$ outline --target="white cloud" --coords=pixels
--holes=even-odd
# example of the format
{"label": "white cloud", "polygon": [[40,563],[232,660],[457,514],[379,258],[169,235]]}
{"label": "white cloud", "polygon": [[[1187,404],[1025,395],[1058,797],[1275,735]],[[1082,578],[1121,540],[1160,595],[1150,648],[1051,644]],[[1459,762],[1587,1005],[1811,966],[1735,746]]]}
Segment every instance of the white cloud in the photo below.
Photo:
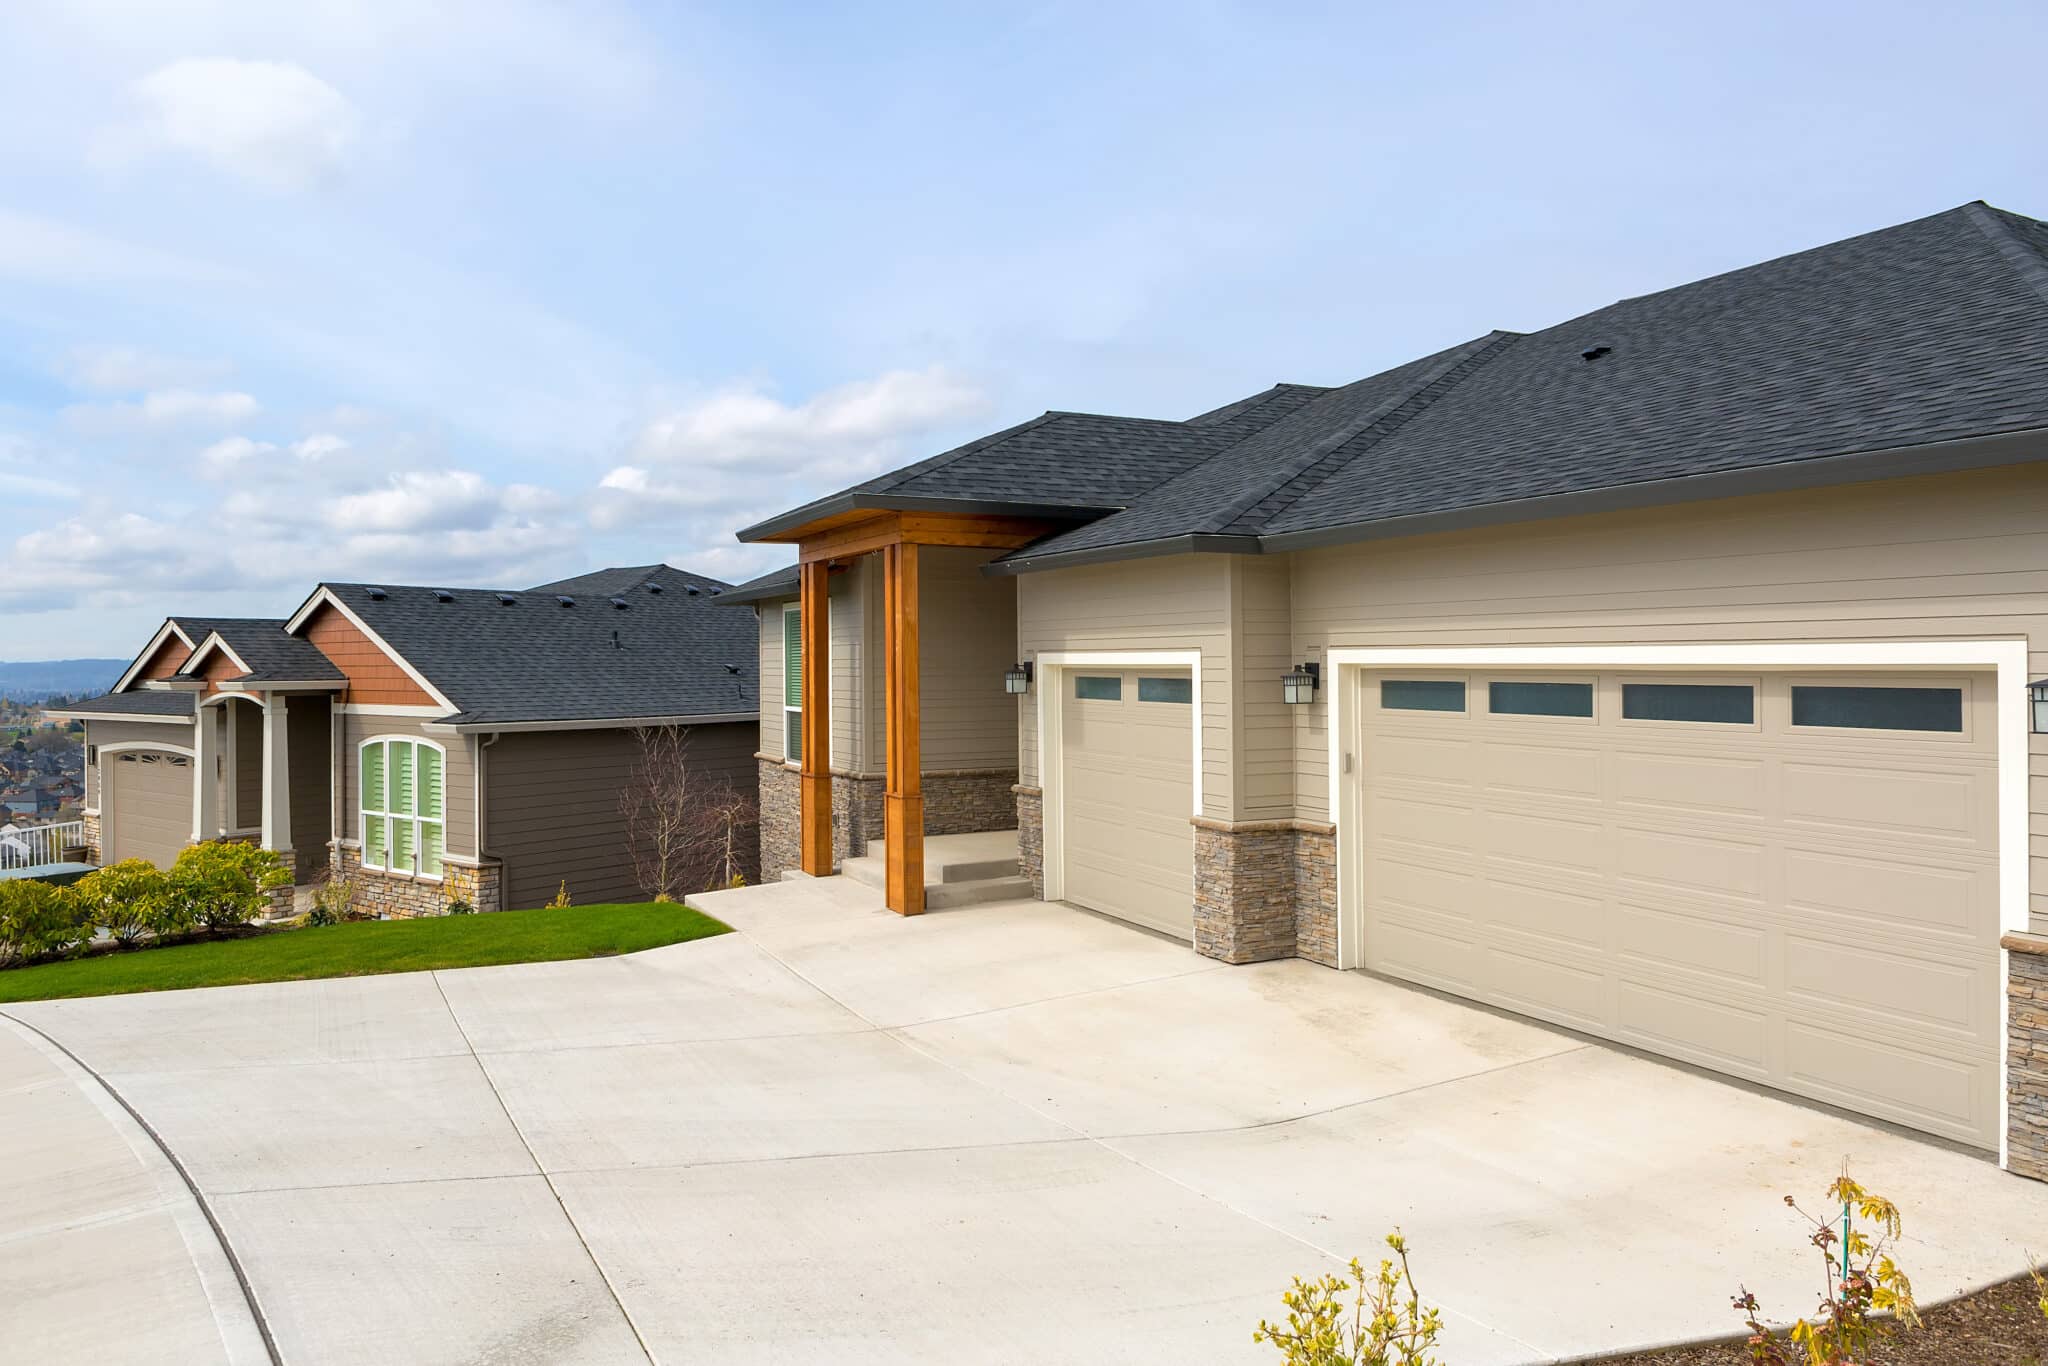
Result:
{"label": "white cloud", "polygon": [[535,513],[552,508],[551,495],[530,486],[497,487],[475,472],[456,470],[425,472],[411,471],[392,475],[384,487],[334,498],[321,512],[323,519],[331,528],[365,534],[488,529],[531,518]]}
{"label": "white cloud", "polygon": [[200,454],[201,473],[210,478],[264,474],[288,476],[331,462],[333,458],[351,449],[351,443],[337,435],[322,431],[282,447],[273,442],[256,440],[240,435],[227,437],[208,446]]}
{"label": "white cloud", "polygon": [[144,281],[218,284],[242,279],[242,272],[171,252],[107,236],[65,222],[0,208],[0,276],[37,282],[92,286],[129,286]]}
{"label": "white cloud", "polygon": [[48,452],[25,438],[0,432],[0,498],[15,500],[68,500],[77,498],[82,491],[67,478],[57,477],[67,472]]}
{"label": "white cloud", "polygon": [[354,105],[332,86],[296,63],[224,58],[194,58],[172,62],[136,82],[131,91],[136,107],[136,120],[115,143],[117,152],[133,146],[166,148],[195,157],[218,170],[274,190],[295,190],[331,179],[345,165],[359,137],[362,120]]}
{"label": "white cloud", "polygon": [[912,443],[943,428],[986,415],[990,403],[977,385],[936,365],[923,370],[899,370],[832,388],[798,404],[786,404],[753,388],[728,389],[673,409],[646,424],[629,445],[629,457],[601,477],[591,503],[594,524],[605,529],[682,514],[698,516],[707,528],[724,521],[711,539],[722,539],[740,522],[736,510],[761,498],[764,478],[792,492],[787,503],[856,480],[927,451],[910,452]]}
{"label": "white cloud", "polygon": [[255,416],[261,407],[253,396],[241,391],[205,391],[186,389],[166,389],[149,392],[141,400],[72,405],[62,410],[63,419],[78,431],[104,434],[187,427],[231,428]]}

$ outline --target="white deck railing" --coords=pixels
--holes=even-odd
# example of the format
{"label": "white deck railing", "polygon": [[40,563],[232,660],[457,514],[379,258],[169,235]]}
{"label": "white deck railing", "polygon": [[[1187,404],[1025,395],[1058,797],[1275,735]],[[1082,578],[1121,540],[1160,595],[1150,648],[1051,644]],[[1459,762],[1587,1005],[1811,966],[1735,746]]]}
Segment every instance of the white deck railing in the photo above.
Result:
{"label": "white deck railing", "polygon": [[84,826],[81,820],[46,825],[22,827],[11,824],[0,826],[0,870],[63,862],[63,849],[84,843]]}

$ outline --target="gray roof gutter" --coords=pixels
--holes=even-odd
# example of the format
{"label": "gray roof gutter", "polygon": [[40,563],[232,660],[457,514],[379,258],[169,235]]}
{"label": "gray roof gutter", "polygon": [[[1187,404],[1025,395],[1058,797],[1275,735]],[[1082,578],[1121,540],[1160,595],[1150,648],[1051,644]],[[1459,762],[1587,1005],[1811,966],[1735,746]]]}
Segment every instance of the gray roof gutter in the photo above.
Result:
{"label": "gray roof gutter", "polygon": [[848,491],[813,502],[740,530],[735,537],[742,542],[753,542],[793,531],[819,519],[855,511],[896,512],[949,512],[976,515],[995,515],[1058,520],[1084,521],[1104,516],[1121,508],[1006,500],[956,498]]}
{"label": "gray roof gutter", "polygon": [[620,729],[758,722],[761,717],[757,709],[744,712],[683,715],[580,719],[550,719],[505,721],[465,720],[460,714],[423,723],[422,729],[440,733],[479,734],[571,730]]}
{"label": "gray roof gutter", "polygon": [[1007,577],[1037,571],[1188,553],[1259,554],[1263,548],[1256,536],[1210,533],[1189,533],[1184,535],[1038,555],[1031,555],[1027,549],[983,565],[982,572],[989,577]]}

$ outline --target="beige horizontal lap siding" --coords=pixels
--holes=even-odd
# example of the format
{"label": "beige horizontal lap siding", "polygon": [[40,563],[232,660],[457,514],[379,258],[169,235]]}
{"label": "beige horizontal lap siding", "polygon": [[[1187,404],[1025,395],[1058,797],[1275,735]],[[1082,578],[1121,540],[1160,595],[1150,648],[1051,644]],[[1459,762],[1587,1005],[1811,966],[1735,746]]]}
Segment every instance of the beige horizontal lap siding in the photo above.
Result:
{"label": "beige horizontal lap siding", "polygon": [[760,753],[779,758],[784,756],[784,684],[782,635],[784,606],[794,604],[791,599],[789,604],[779,601],[759,603],[760,653],[760,719],[758,740]]}
{"label": "beige horizontal lap siding", "polygon": [[[638,885],[619,794],[635,780],[642,741],[632,730],[586,729],[573,731],[506,733],[484,751],[486,852],[505,864],[505,907],[515,909],[544,905],[565,882],[573,900],[581,904],[644,900],[646,895]],[[755,736],[751,725],[733,723],[690,728],[688,766],[698,778],[723,777],[749,797],[755,790]],[[741,842],[750,855],[757,840]],[[749,878],[758,871],[749,859]]]}
{"label": "beige horizontal lap siding", "polygon": [[1295,782],[1293,769],[1297,707],[1285,703],[1281,678],[1297,660],[1293,652],[1291,613],[1291,567],[1285,557],[1233,556],[1231,580],[1232,642],[1232,760],[1237,777],[1233,820],[1287,819],[1293,815]]}
{"label": "beige horizontal lap siding", "polygon": [[922,768],[932,772],[1008,768],[1015,763],[1018,703],[1004,688],[1004,672],[1016,661],[1018,644],[1016,579],[983,576],[980,569],[996,551],[923,546],[920,551],[920,656]]}
{"label": "beige horizontal lap siding", "polygon": [[[1601,515],[1304,552],[1291,557],[1296,652],[1358,646],[1598,644],[2025,638],[2030,644],[2034,678],[2048,676],[2048,467],[2029,466]],[[1328,812],[1327,690],[1295,724],[1296,815],[1322,821]],[[2048,736],[2030,741],[2032,928],[2048,934]]]}
{"label": "beige horizontal lap siding", "polygon": [[[1106,650],[1199,650],[1202,656],[1203,812],[1212,818],[1232,819],[1234,807],[1231,724],[1232,689],[1231,632],[1233,579],[1237,557],[1205,554],[1148,559],[1027,574],[1016,578],[1019,647],[1027,658],[1050,652]],[[1037,767],[1037,706],[1028,703],[1018,709],[1020,782],[1034,787],[1043,783]]]}
{"label": "beige horizontal lap siding", "polygon": [[868,590],[874,556],[863,556],[846,570],[829,575],[829,637],[831,646],[830,687],[832,768],[841,772],[862,772],[870,749],[867,732],[868,698],[867,676],[880,660],[870,655],[866,630],[869,616]]}
{"label": "beige horizontal lap siding", "polygon": [[345,839],[360,840],[359,765],[361,743],[376,737],[410,737],[431,740],[445,749],[444,782],[445,852],[471,858],[477,854],[475,811],[475,775],[468,736],[427,734],[420,719],[348,712],[343,718],[341,763],[342,827],[338,834]]}
{"label": "beige horizontal lap siding", "polygon": [[[169,746],[189,751],[194,748],[194,733],[190,721],[173,724],[115,721],[88,721],[83,744],[89,748],[99,748],[119,744],[144,743]],[[100,800],[97,765],[88,765],[86,769],[86,791],[84,802],[88,808],[99,809]]]}

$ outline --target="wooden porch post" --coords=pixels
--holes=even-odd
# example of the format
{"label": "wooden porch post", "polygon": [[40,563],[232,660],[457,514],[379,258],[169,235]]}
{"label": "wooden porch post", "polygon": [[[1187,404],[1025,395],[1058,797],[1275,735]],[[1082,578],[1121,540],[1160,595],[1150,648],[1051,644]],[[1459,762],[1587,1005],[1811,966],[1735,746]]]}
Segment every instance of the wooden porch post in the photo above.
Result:
{"label": "wooden porch post", "polygon": [[822,560],[802,564],[800,572],[801,692],[801,850],[803,871],[815,877],[829,876],[834,872],[831,808],[830,670],[828,564]]}
{"label": "wooden porch post", "polygon": [[921,778],[919,584],[917,544],[900,542],[883,547],[885,612],[886,774],[885,789],[886,905],[902,915],[921,914],[925,908],[923,804]]}

